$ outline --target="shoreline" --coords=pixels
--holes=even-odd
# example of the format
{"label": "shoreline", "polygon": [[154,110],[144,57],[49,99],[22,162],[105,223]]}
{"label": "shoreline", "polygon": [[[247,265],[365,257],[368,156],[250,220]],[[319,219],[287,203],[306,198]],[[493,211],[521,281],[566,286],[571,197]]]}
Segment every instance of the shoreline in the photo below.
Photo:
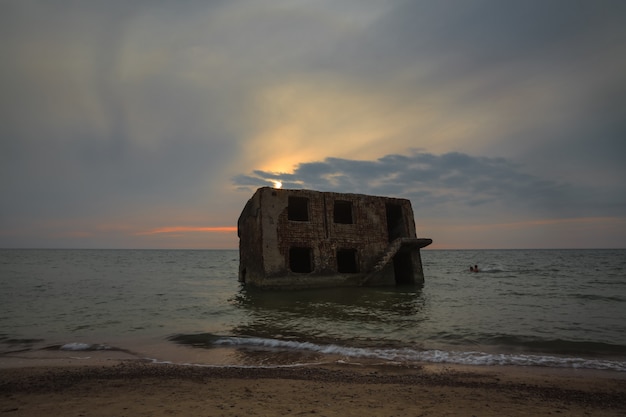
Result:
{"label": "shoreline", "polygon": [[315,414],[329,416],[419,415],[438,416],[448,415],[515,416],[563,415],[574,416],[617,416],[626,414],[626,376],[618,372],[545,368],[462,366],[429,364],[403,365],[330,363],[289,367],[235,366],[195,366],[154,363],[138,360],[108,358],[101,360],[97,359],[84,361],[78,359],[43,363],[15,364],[0,370],[0,413],[15,416],[43,415],[52,410],[59,414],[88,416],[117,415],[283,415]]}
{"label": "shoreline", "polygon": [[331,363],[337,361],[358,363],[363,362],[441,364],[446,366],[495,367],[562,369],[615,372],[626,376],[626,363],[624,355],[594,354],[590,352],[568,354],[517,350],[502,351],[485,345],[478,349],[474,346],[455,346],[456,349],[437,348],[425,349],[363,348],[320,343],[296,342],[288,340],[219,336],[224,339],[234,339],[214,344],[194,340],[193,336],[188,341],[181,342],[170,337],[150,336],[150,337],[107,339],[106,342],[81,341],[22,344],[7,345],[0,353],[0,368],[49,364],[55,367],[57,362],[89,362],[95,360],[145,360],[161,363],[204,365],[235,365],[253,366],[263,364],[287,366],[292,365]]}

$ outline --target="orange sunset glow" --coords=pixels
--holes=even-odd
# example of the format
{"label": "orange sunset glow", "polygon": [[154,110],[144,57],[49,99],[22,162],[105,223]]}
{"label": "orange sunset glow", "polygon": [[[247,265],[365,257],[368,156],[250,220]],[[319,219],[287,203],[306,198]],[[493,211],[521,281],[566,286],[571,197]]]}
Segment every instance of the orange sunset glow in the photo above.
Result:
{"label": "orange sunset glow", "polygon": [[174,226],[172,227],[163,227],[150,230],[146,231],[137,232],[136,235],[153,235],[157,234],[180,233],[233,233],[237,231],[237,226],[210,227],[200,227],[178,226]]}

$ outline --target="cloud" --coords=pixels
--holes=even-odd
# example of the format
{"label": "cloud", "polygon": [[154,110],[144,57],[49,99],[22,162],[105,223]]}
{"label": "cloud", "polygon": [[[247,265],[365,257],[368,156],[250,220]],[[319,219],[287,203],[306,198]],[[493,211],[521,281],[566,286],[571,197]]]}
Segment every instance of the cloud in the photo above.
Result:
{"label": "cloud", "polygon": [[[319,190],[397,196],[411,199],[415,206],[419,207],[418,216],[435,217],[446,216],[454,213],[467,215],[471,212],[502,210],[509,216],[535,216],[550,217],[585,216],[594,210],[594,202],[586,203],[588,199],[601,198],[598,194],[582,187],[541,178],[524,172],[522,166],[504,158],[478,157],[456,152],[437,155],[416,151],[404,155],[390,154],[375,160],[354,160],[329,157],[321,161],[298,164],[292,173],[271,172],[256,170],[249,174],[241,174],[233,178],[234,185],[251,191],[251,187],[270,186],[274,180],[280,180],[285,188],[307,188]],[[623,198],[614,196],[615,203],[623,203]]]}
{"label": "cloud", "polygon": [[511,248],[624,247],[626,219],[624,212],[626,194],[620,193],[610,184],[588,187],[582,184],[559,181],[529,173],[528,167],[510,159],[476,156],[458,152],[435,154],[414,150],[401,154],[389,154],[374,160],[356,160],[328,157],[321,161],[303,162],[287,173],[258,170],[235,176],[232,182],[241,190],[251,194],[256,187],[271,186],[274,180],[280,180],[285,188],[306,188],[324,191],[358,193],[409,198],[412,202],[419,235],[435,238],[434,248]]}

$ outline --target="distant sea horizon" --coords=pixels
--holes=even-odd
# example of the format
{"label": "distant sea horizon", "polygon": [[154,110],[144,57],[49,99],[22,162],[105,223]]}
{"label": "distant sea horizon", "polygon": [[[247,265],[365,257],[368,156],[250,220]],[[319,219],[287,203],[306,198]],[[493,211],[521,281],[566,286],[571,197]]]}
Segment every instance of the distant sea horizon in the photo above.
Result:
{"label": "distant sea horizon", "polygon": [[[46,247],[32,246],[33,247],[25,246],[0,246],[0,250],[192,250],[239,251],[238,247],[229,248],[221,247],[216,248],[184,247],[95,247],[58,247],[50,246]],[[430,251],[447,250],[451,251],[462,250],[502,250],[506,251],[511,250],[624,250],[626,247],[534,247],[524,247],[516,248],[512,247],[500,248],[451,248],[433,247],[435,244],[421,249],[421,251]]]}

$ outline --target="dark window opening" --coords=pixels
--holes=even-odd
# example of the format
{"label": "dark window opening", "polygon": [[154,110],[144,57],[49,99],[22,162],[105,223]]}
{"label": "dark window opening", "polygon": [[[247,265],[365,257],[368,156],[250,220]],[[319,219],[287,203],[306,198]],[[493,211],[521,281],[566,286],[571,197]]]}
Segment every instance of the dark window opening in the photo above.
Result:
{"label": "dark window opening", "polygon": [[312,259],[311,248],[296,247],[292,247],[289,251],[289,259],[290,271],[298,273],[308,273],[312,272]]}
{"label": "dark window opening", "polygon": [[388,237],[390,242],[400,237],[406,237],[406,230],[404,222],[402,207],[396,204],[386,204],[386,216],[388,232]]}
{"label": "dark window opening", "polygon": [[408,252],[399,252],[394,256],[393,260],[395,280],[396,284],[399,285],[413,284],[415,282],[414,278],[413,269],[413,264],[411,254]]}
{"label": "dark window opening", "polygon": [[349,201],[335,201],[334,206],[334,222],[342,224],[353,224],[352,207],[352,203]]}
{"label": "dark window opening", "polygon": [[297,221],[309,221],[308,198],[300,197],[288,197],[288,220]]}
{"label": "dark window opening", "polygon": [[342,249],[337,251],[337,269],[339,273],[355,273],[359,272],[358,269],[357,258],[355,249]]}

